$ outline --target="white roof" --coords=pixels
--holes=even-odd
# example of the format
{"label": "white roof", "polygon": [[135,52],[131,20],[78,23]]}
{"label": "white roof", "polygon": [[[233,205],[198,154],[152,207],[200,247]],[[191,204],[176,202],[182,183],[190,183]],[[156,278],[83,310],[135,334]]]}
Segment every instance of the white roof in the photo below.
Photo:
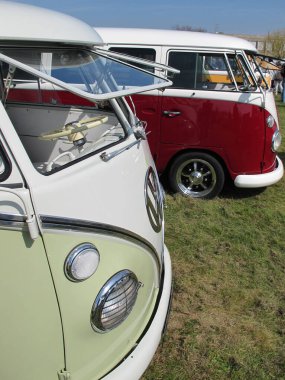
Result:
{"label": "white roof", "polygon": [[70,43],[75,44],[86,45],[103,44],[101,39],[92,27],[82,21],[67,15],[47,9],[9,1],[0,1],[0,40],[23,41],[52,42]]}
{"label": "white roof", "polygon": [[256,52],[256,50],[252,43],[243,39],[221,34],[215,34],[199,32],[171,30],[149,29],[127,28],[95,28],[106,44],[119,44],[161,46],[194,47],[209,48],[236,49]]}

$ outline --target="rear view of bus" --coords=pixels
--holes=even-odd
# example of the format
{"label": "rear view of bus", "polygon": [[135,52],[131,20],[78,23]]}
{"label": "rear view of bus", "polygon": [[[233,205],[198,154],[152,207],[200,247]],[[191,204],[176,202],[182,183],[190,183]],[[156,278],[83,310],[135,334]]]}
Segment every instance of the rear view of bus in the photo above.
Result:
{"label": "rear view of bus", "polygon": [[[122,96],[171,85],[170,81],[112,59],[101,49],[102,40],[92,28],[81,21],[56,12],[12,2],[0,1],[0,237],[1,241],[0,298],[1,307],[0,322],[0,380],[94,380],[98,379],[115,380],[139,379],[151,361],[165,328],[171,293],[171,266],[169,254],[164,241],[163,196],[142,124],[132,111]],[[113,67],[134,77],[134,85],[130,90],[118,86],[112,72]]]}

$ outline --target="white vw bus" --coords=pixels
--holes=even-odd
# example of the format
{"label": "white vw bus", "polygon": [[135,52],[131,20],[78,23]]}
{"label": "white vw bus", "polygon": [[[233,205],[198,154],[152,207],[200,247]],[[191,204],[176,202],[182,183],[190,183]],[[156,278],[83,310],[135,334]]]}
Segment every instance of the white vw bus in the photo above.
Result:
{"label": "white vw bus", "polygon": [[[171,267],[169,254],[163,240],[163,224],[162,195],[155,168],[141,123],[134,115],[122,96],[138,92],[171,85],[170,81],[110,58],[100,50],[101,39],[93,29],[81,21],[59,13],[13,2],[0,1],[0,221],[1,249],[0,380],[52,380],[139,379],[151,360],[158,345],[165,326],[171,291]],[[127,72],[136,78],[131,89],[119,89],[110,70],[110,62],[123,72]],[[143,81],[148,85],[139,85]]]}

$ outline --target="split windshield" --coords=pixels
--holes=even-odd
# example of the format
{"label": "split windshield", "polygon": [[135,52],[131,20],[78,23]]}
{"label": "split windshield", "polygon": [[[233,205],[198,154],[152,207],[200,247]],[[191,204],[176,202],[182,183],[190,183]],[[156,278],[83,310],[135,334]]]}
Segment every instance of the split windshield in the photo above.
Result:
{"label": "split windshield", "polygon": [[[35,169],[45,176],[51,174],[97,154],[103,159],[106,149],[123,143],[131,133],[131,127],[134,123],[134,118],[125,101],[119,98],[123,95],[138,92],[171,84],[171,82],[130,66],[83,49],[73,48],[0,48],[0,90],[1,100],[20,139]],[[112,73],[114,69],[122,73],[119,85]],[[123,76],[134,78],[132,86],[128,85]],[[123,149],[118,147],[116,151],[123,152],[130,144],[134,145],[134,141]]]}
{"label": "split windshield", "polygon": [[[262,88],[267,90],[271,88],[271,82],[273,75],[273,74],[279,68],[273,63],[275,62],[269,62],[273,60],[273,58],[271,58],[263,56],[259,56],[258,54],[254,54],[248,53],[247,56],[253,70],[258,83]],[[276,61],[278,60],[277,58]]]}
{"label": "split windshield", "polygon": [[[56,49],[38,48],[19,48],[15,49],[11,48],[0,49],[1,53],[27,66],[32,69],[30,73],[36,75],[33,69],[43,74],[41,79],[46,80],[50,79],[54,85],[63,86],[66,84],[65,89],[72,87],[78,94],[90,99],[102,100],[110,98],[118,97],[155,88],[159,88],[171,85],[171,82],[140,69],[122,63],[115,59],[108,58],[91,51],[80,48],[60,48]],[[20,85],[15,81],[18,79],[25,80],[26,84],[28,78],[18,78],[14,76],[14,85]],[[129,78],[132,78],[130,86]],[[113,77],[116,72],[116,79]]]}

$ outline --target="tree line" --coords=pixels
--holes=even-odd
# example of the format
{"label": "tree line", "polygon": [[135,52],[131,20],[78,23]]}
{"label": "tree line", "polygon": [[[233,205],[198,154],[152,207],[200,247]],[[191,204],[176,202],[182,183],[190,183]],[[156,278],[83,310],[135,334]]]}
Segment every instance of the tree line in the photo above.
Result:
{"label": "tree line", "polygon": [[[285,29],[281,29],[283,30],[278,30],[270,33],[262,38],[262,42],[264,43],[264,47],[261,52],[269,55],[276,58],[285,60]],[[186,31],[207,32],[206,28],[200,27],[193,27],[190,25],[176,25],[173,29],[177,30]]]}

